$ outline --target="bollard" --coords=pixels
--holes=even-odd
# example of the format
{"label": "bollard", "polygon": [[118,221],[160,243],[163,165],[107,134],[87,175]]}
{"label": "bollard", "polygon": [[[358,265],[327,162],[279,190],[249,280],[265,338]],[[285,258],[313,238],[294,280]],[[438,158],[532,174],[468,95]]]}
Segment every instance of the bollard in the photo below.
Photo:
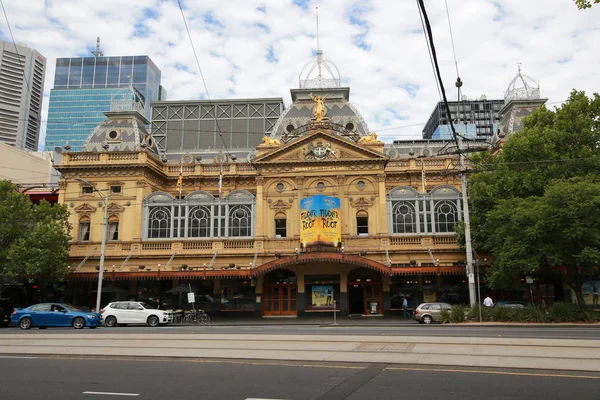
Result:
{"label": "bollard", "polygon": [[336,320],[336,302],[334,299],[333,304],[333,312],[334,320],[333,325],[337,325]]}

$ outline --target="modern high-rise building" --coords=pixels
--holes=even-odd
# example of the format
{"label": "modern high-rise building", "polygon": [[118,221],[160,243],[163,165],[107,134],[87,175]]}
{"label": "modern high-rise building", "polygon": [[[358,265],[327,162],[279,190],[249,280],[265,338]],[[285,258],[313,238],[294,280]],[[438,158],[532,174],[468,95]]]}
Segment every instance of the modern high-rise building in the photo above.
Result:
{"label": "modern high-rise building", "polygon": [[46,59],[37,51],[29,48],[0,40],[0,141],[23,150],[37,151],[40,132],[40,127]]}
{"label": "modern high-rise building", "polygon": [[504,100],[488,100],[483,97],[480,99],[474,100],[448,101],[451,115],[449,119],[443,102],[438,102],[427,122],[423,130],[423,139],[452,139],[449,122],[450,118],[455,126],[457,132],[470,139],[482,139],[491,138],[498,126],[500,118],[499,112],[502,108],[504,104]]}
{"label": "modern high-rise building", "polygon": [[111,99],[123,94],[123,89],[132,85],[141,96],[145,106],[145,117],[150,120],[151,114],[150,102],[161,100],[161,96],[166,96],[166,91],[160,89],[161,72],[148,56],[123,56],[111,57],[98,56],[94,57],[61,58],[57,59],[54,86],[50,93],[46,141],[46,149],[64,146],[68,141],[72,151],[80,151],[91,130],[101,123],[106,117],[104,113],[110,111]]}

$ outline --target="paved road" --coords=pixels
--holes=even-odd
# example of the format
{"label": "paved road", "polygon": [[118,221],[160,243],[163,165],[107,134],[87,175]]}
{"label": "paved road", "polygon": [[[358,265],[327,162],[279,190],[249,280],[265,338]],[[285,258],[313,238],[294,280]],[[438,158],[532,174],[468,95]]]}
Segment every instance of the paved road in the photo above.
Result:
{"label": "paved road", "polygon": [[191,360],[53,357],[41,358],[0,357],[0,399],[56,400],[87,399],[97,400],[125,398],[148,399],[198,399],[243,400],[247,399],[370,400],[401,398],[416,400],[454,399],[473,400],[537,399],[560,400],[571,398],[579,400],[598,399],[598,388],[600,384],[600,374],[596,373],[502,369],[472,369],[465,367],[428,367],[404,365],[333,363],[310,363],[238,360]]}
{"label": "paved road", "polygon": [[49,328],[44,330],[34,329],[27,331],[22,331],[17,328],[0,329],[0,335],[20,333],[24,335],[47,334],[104,334],[127,333],[162,334],[195,334],[200,333],[223,334],[245,333],[250,334],[260,334],[265,333],[277,335],[336,335],[395,336],[412,336],[475,337],[537,338],[554,339],[600,339],[600,325],[565,326],[561,325],[519,326],[435,325],[428,326],[416,325],[379,326],[375,325],[365,326],[350,326],[346,325],[332,326],[291,324],[281,325],[269,324],[265,325],[224,325],[192,326],[172,325],[153,328],[146,326],[130,326],[124,327],[75,330],[71,328]]}

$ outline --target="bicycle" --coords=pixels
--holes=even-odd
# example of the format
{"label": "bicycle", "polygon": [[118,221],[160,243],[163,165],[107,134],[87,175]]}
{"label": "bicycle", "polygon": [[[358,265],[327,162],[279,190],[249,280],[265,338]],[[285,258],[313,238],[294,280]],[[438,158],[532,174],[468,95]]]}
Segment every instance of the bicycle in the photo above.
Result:
{"label": "bicycle", "polygon": [[202,324],[206,324],[210,323],[210,316],[204,311],[206,310],[198,309],[200,310],[196,310],[189,313],[185,316],[185,322],[188,323]]}

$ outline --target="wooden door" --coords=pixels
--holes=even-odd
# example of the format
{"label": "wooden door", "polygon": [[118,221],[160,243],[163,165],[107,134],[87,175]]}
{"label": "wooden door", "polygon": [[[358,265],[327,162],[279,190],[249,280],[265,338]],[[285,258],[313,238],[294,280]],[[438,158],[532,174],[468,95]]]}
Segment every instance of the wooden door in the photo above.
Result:
{"label": "wooden door", "polygon": [[297,315],[297,285],[289,284],[282,285],[263,285],[263,316]]}

